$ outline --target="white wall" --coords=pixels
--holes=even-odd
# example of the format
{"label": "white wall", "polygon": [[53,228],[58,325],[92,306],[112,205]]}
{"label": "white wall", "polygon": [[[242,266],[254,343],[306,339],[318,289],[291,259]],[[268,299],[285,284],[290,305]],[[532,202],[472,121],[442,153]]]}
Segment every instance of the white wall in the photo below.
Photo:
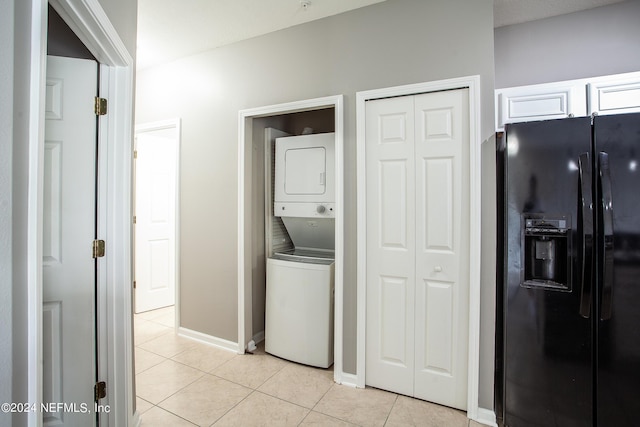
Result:
{"label": "white wall", "polygon": [[[29,112],[32,106],[29,84],[31,70],[30,61],[33,46],[31,38],[31,3],[39,4],[39,0],[0,0],[0,78],[0,212],[0,281],[0,359],[0,395],[2,402],[28,402],[27,389],[29,373],[27,368],[28,345],[27,314],[30,306],[27,294],[27,242],[28,186],[30,178],[28,167],[30,125]],[[109,4],[108,17],[113,18],[116,29],[123,32],[120,36],[135,58],[135,19],[137,8],[137,0],[101,0],[105,4]],[[0,415],[0,425],[26,426],[26,414]]]}
{"label": "white wall", "polygon": [[495,31],[495,86],[499,88],[566,80],[629,72],[640,70],[640,1],[634,0],[541,20],[498,28]]}
{"label": "white wall", "polygon": [[[491,0],[469,2],[465,0],[390,0],[381,3],[206,52],[138,72],[136,123],[182,117],[181,192],[181,326],[231,341],[237,341],[237,178],[238,110],[336,94],[345,94],[345,296],[344,367],[347,372],[355,373],[356,301],[356,204],[355,95],[357,91],[478,74],[482,84],[482,137],[486,140],[493,132],[493,5]],[[490,319],[481,325],[483,355],[493,348],[493,323]],[[493,310],[495,279],[489,272],[489,282],[483,284],[483,309]],[[492,406],[492,385],[491,381],[481,385],[481,406]],[[493,361],[481,359],[481,371],[493,371]]]}

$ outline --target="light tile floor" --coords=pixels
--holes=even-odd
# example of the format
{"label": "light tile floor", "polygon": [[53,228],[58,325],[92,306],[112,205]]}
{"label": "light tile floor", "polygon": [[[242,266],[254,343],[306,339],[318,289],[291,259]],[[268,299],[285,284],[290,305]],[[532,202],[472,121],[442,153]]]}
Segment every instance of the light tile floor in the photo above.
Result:
{"label": "light tile floor", "polygon": [[172,306],[162,309],[135,315],[135,359],[137,406],[143,426],[276,426],[374,426],[481,427],[478,423],[468,420],[463,412],[373,388],[359,389],[338,385],[333,382],[333,371],[308,367],[283,360],[265,353],[261,346],[254,354],[239,355],[177,336],[174,330],[174,311]]}

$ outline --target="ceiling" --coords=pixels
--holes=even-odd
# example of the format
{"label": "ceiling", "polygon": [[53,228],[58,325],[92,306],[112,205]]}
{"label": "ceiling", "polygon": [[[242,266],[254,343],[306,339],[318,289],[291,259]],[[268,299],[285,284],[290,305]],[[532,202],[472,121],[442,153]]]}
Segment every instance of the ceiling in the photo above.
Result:
{"label": "ceiling", "polygon": [[[366,6],[387,0],[190,0],[186,1],[172,0],[138,0],[138,19],[137,64],[139,69],[159,64],[235,42]],[[618,2],[623,0],[494,0],[494,26],[499,27],[573,12]]]}

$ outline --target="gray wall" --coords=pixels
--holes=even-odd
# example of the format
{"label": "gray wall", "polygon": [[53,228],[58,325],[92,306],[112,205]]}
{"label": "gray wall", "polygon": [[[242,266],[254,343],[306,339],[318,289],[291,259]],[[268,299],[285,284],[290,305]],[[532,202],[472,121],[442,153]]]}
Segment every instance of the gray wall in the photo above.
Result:
{"label": "gray wall", "polygon": [[[31,47],[31,2],[22,0],[0,0],[0,75],[0,196],[0,305],[0,397],[3,402],[27,402],[28,372],[27,368],[28,352],[27,316],[30,304],[27,292],[27,245],[28,187],[29,179],[36,179],[29,176],[28,164],[29,134],[34,131],[29,127],[29,112],[31,105],[29,86]],[[135,23],[137,0],[122,0],[114,1],[102,0],[101,3],[110,3],[111,10],[107,10],[107,15],[111,18],[123,41],[134,58],[136,44]],[[26,426],[26,414],[0,414],[0,425]],[[112,7],[118,3],[117,10]]]}
{"label": "gray wall", "polygon": [[137,20],[138,0],[98,0],[128,51],[131,55],[135,62],[136,54],[137,32]]}
{"label": "gray wall", "polygon": [[495,30],[495,86],[499,88],[591,77],[636,71],[640,71],[640,1],[635,0],[531,22],[502,27]]}
{"label": "gray wall", "polygon": [[[484,140],[493,133],[493,13],[491,0],[390,0],[378,4],[234,44],[138,72],[136,124],[178,117],[182,118],[181,188],[181,326],[232,341],[237,341],[237,180],[238,110],[336,94],[345,94],[345,251],[344,370],[355,374],[356,346],[356,128],[355,93],[359,91],[471,75],[481,75],[482,111],[482,135]],[[482,323],[482,351],[493,347],[493,322]],[[483,304],[493,309],[494,276],[483,285]],[[481,405],[490,408],[492,404],[492,382],[481,385]],[[493,372],[493,361],[481,359],[481,370]]]}

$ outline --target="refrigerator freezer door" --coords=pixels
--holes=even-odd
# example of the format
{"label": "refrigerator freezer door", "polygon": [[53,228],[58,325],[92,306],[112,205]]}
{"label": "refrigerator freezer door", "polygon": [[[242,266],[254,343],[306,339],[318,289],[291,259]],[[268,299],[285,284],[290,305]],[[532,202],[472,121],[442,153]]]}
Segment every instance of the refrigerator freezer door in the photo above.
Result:
{"label": "refrigerator freezer door", "polygon": [[[591,149],[591,124],[589,118],[572,119],[507,125],[504,176],[505,204],[504,237],[505,241],[503,305],[504,323],[504,423],[508,426],[592,426],[592,319],[580,316],[582,231],[578,213],[579,199],[579,157]],[[527,268],[528,263],[537,263],[538,267]]]}
{"label": "refrigerator freezer door", "polygon": [[[600,116],[594,118],[594,128],[596,155],[605,154],[608,160],[611,193],[607,195],[606,180],[599,182],[597,199],[599,207],[598,223],[603,230],[598,237],[597,245],[599,249],[598,276],[600,287],[597,293],[598,321],[598,372],[597,407],[598,425],[620,427],[637,425],[637,405],[640,399],[640,193],[640,113],[612,116]],[[613,240],[605,252],[608,214],[612,215],[611,229]],[[610,304],[603,295],[606,280],[610,273]],[[605,268],[608,255],[613,268]],[[601,176],[603,171],[599,170],[597,176]],[[611,211],[605,211],[608,204]]]}

